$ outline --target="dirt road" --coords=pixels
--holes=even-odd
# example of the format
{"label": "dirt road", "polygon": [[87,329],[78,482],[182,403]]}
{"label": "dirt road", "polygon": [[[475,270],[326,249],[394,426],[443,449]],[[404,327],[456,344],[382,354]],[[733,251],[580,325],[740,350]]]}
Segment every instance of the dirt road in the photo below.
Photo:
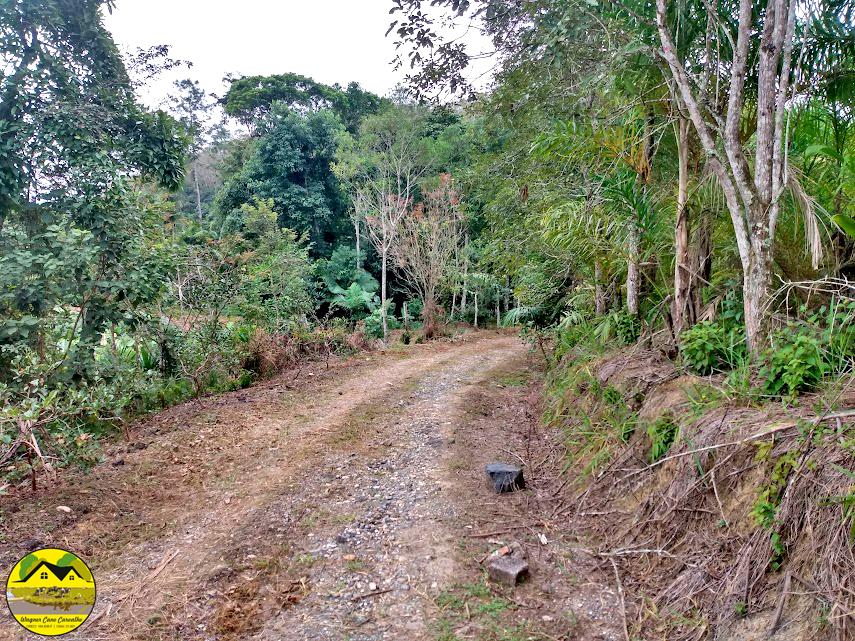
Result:
{"label": "dirt road", "polygon": [[[48,544],[74,550],[90,563],[98,583],[98,603],[89,623],[67,639],[203,640],[406,639],[497,638],[506,631],[519,635],[500,638],[558,638],[552,633],[534,637],[531,611],[506,622],[510,612],[534,608],[553,631],[578,625],[578,619],[556,622],[572,595],[587,620],[602,620],[597,608],[608,609],[609,593],[557,595],[558,611],[543,615],[542,581],[527,588],[536,605],[489,589],[469,556],[502,542],[477,531],[499,503],[483,483],[483,464],[515,440],[503,436],[511,428],[490,418],[504,388],[520,396],[506,401],[524,409],[522,391],[526,380],[512,377],[528,367],[525,348],[516,336],[484,332],[459,343],[436,344],[354,358],[326,369],[321,363],[256,387],[175,407],[145,422],[134,432],[132,442],[109,451],[108,460],[88,475],[69,475],[62,485],[33,497],[15,497],[4,504],[0,560],[6,568],[28,550]],[[10,618],[0,619],[0,638],[28,638]],[[596,635],[578,638],[615,638],[606,624]],[[511,376],[511,385],[496,384],[496,376]]]}

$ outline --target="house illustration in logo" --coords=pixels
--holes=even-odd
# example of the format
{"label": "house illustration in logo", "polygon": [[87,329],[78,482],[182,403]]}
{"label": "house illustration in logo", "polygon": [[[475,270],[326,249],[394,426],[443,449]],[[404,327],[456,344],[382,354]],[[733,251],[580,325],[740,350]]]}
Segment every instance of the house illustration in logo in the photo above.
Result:
{"label": "house illustration in logo", "polygon": [[51,587],[85,588],[94,586],[92,582],[86,579],[72,566],[59,566],[42,560],[22,580],[9,582],[11,587],[26,587],[30,588]]}

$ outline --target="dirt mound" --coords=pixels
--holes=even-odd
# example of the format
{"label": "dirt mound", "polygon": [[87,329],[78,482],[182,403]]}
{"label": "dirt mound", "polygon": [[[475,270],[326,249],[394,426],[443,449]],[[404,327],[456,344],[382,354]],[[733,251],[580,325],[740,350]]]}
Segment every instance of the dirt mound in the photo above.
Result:
{"label": "dirt mound", "polygon": [[570,523],[598,542],[600,556],[611,560],[626,592],[637,597],[629,608],[630,629],[641,638],[694,639],[760,639],[855,638],[855,583],[853,473],[855,431],[851,384],[830,394],[802,398],[797,408],[776,403],[755,408],[723,395],[703,397],[721,381],[685,376],[656,352],[632,351],[567,370],[567,382],[557,386],[551,418],[563,424],[578,475],[575,489],[577,501]]}

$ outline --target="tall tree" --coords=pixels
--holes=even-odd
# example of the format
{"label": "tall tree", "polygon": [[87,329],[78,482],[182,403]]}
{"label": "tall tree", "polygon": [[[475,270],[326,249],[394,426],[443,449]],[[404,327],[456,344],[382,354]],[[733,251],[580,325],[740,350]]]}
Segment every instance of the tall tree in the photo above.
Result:
{"label": "tall tree", "polygon": [[[177,188],[183,176],[184,142],[175,121],[162,112],[148,113],[139,106],[122,60],[102,21],[102,8],[110,8],[112,3],[101,0],[18,1],[0,3],[0,45],[4,59],[0,101],[0,344],[39,340],[45,316],[58,303],[79,308],[78,328],[80,340],[75,349],[82,356],[97,342],[104,327],[157,287],[145,274],[126,270],[142,230],[141,210],[135,203],[135,179],[150,178],[169,188]],[[80,359],[82,369],[92,360]]]}
{"label": "tall tree", "polygon": [[384,339],[388,336],[388,269],[390,256],[397,239],[399,224],[413,205],[419,181],[427,171],[420,113],[408,107],[399,107],[365,119],[356,138],[345,138],[340,148],[335,170],[344,184],[350,187],[357,218],[365,221],[369,236],[381,260],[381,302]]}
{"label": "tall tree", "polygon": [[236,118],[255,133],[257,124],[270,114],[274,104],[281,103],[296,111],[305,112],[329,109],[336,113],[350,132],[355,133],[362,118],[377,112],[388,106],[388,102],[370,92],[363,90],[357,82],[351,82],[345,89],[338,85],[329,86],[319,83],[308,77],[292,73],[267,76],[249,76],[230,79],[230,87],[222,101],[226,114]]}
{"label": "tall tree", "polygon": [[[656,22],[661,44],[661,55],[667,63],[680,105],[692,123],[707,159],[707,165],[717,178],[729,211],[743,272],[743,296],[747,342],[753,354],[758,355],[768,337],[771,299],[773,249],[784,196],[793,179],[787,159],[787,116],[799,87],[793,80],[798,70],[795,57],[806,43],[806,27],[799,23],[798,0],[769,0],[759,6],[751,0],[739,0],[732,8],[736,21],[732,23],[717,4],[705,4],[710,27],[701,50],[681,57],[674,35],[675,7],[666,0],[656,0]],[[718,92],[722,92],[723,99],[717,100]]]}
{"label": "tall tree", "polygon": [[[789,191],[794,199],[806,202],[788,164],[788,120],[800,94],[806,94],[820,83],[840,89],[853,74],[835,70],[836,61],[851,61],[853,45],[851,3],[828,0],[799,9],[798,0],[735,0],[722,3],[680,3],[658,0],[653,8],[647,3],[629,0],[598,4],[550,2],[546,0],[482,1],[435,0],[429,4],[447,9],[453,16],[479,20],[504,56],[504,71],[532,60],[553,61],[573,51],[573,64],[585,59],[570,43],[588,41],[578,27],[585,25],[609,39],[621,30],[637,38],[630,51],[645,51],[649,59],[661,59],[678,116],[691,122],[704,156],[706,169],[715,176],[729,211],[743,274],[743,297],[747,343],[755,356],[761,351],[768,336],[771,307],[772,258],[777,226]],[[409,77],[417,91],[428,91],[444,81],[457,86],[466,85],[463,73],[472,58],[461,41],[443,40],[434,30],[435,14],[425,9],[425,0],[391,0],[399,46],[409,46],[409,59],[416,72]],[[687,240],[686,212],[678,185],[678,264],[679,310],[686,307]],[[819,227],[809,220],[804,228],[816,231]],[[615,49],[593,46],[594,52]],[[816,238],[810,246],[821,248]]]}
{"label": "tall tree", "polygon": [[328,256],[336,239],[348,233],[347,201],[331,168],[342,129],[341,121],[330,111],[311,112],[303,116],[278,103],[259,126],[262,135],[255,142],[253,151],[240,171],[227,182],[216,198],[215,207],[228,225],[240,226],[241,206],[257,198],[274,200],[280,226],[308,233],[314,256]]}
{"label": "tall tree", "polygon": [[172,112],[176,115],[183,126],[189,139],[188,154],[188,161],[195,197],[196,216],[200,222],[203,218],[202,197],[200,185],[200,171],[199,162],[203,151],[211,142],[217,123],[214,117],[214,110],[217,104],[215,99],[204,91],[197,81],[189,79],[176,80],[173,86],[175,90],[170,99]]}
{"label": "tall tree", "polygon": [[436,187],[423,193],[424,201],[409,211],[400,221],[397,240],[393,243],[393,252],[398,268],[404,273],[406,281],[412,291],[422,300],[425,337],[432,338],[436,330],[436,317],[439,303],[440,287],[446,282],[452,270],[453,261],[462,240],[463,218],[459,210],[460,198],[449,174],[442,174]]}

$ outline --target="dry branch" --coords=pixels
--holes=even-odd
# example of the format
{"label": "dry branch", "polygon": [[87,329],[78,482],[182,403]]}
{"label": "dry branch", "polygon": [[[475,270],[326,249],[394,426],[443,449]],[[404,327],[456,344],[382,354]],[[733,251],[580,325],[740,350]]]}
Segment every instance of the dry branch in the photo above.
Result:
{"label": "dry branch", "polygon": [[[765,438],[773,434],[799,426],[799,422],[788,422],[738,440],[716,444],[679,453],[665,457],[639,470],[635,471],[626,477],[642,473],[659,466],[671,460],[728,447],[741,445],[756,440]],[[824,421],[855,417],[855,409],[829,414],[812,419],[813,424],[816,425]]]}

